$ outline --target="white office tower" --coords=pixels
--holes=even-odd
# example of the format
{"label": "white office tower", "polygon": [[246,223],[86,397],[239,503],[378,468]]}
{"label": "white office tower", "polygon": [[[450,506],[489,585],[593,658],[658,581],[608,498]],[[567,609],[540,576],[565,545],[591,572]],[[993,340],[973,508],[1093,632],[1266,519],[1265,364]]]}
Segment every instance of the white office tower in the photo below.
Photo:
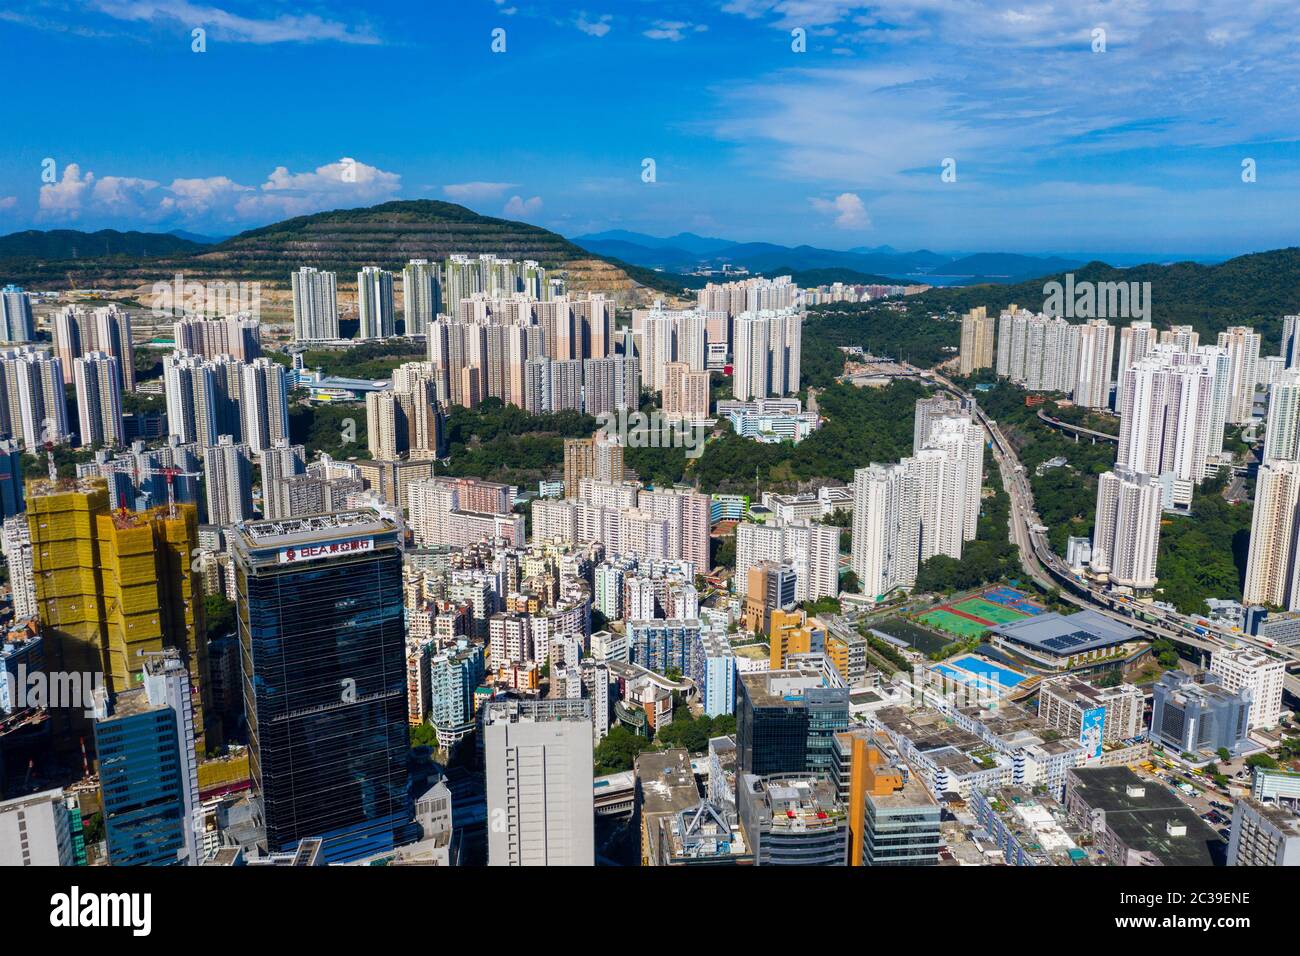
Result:
{"label": "white office tower", "polygon": [[1300,461],[1300,370],[1288,370],[1270,387],[1264,448],[1264,461],[1277,460]]}
{"label": "white office tower", "polygon": [[258,454],[289,436],[289,371],[282,365],[262,356],[242,368],[242,414],[245,432],[243,436],[252,453]]}
{"label": "white office tower", "polygon": [[1219,685],[1232,694],[1244,688],[1251,692],[1249,721],[1251,729],[1268,729],[1277,726],[1281,715],[1286,661],[1268,655],[1257,649],[1244,647],[1235,649],[1219,646],[1212,653],[1209,671],[1219,678]]}
{"label": "white office tower", "polygon": [[202,820],[198,780],[192,693],[188,670],[178,651],[171,649],[149,655],[144,662],[142,677],[146,696],[152,707],[169,707],[175,716],[180,765],[177,774],[181,781],[182,791],[179,795],[184,809],[185,849],[178,854],[178,865],[198,866],[204,857],[200,845]]}
{"label": "white office tower", "polygon": [[1125,383],[1127,380],[1124,374],[1127,369],[1145,357],[1157,343],[1158,334],[1149,321],[1134,321],[1127,327],[1120,329],[1119,342],[1118,377],[1116,384],[1114,409],[1118,412],[1123,408]]}
{"label": "white office tower", "polygon": [[593,729],[590,699],[488,701],[483,706],[489,866],[594,866]]}
{"label": "white office tower", "polygon": [[278,439],[269,447],[260,451],[260,459],[263,517],[271,521],[292,517],[291,485],[288,479],[305,473],[304,445],[290,445],[287,437]]}
{"label": "white office tower", "polygon": [[1250,424],[1253,413],[1254,395],[1258,377],[1258,367],[1260,351],[1260,336],[1250,327],[1232,327],[1218,334],[1218,346],[1227,350],[1229,355],[1230,381],[1227,423],[1242,425]]}
{"label": "white office tower", "polygon": [[429,323],[435,320],[441,306],[440,297],[440,278],[438,265],[429,263],[426,259],[412,259],[403,270],[402,278],[405,330],[407,336],[425,335]]}
{"label": "white office tower", "polygon": [[103,352],[93,352],[74,359],[74,378],[79,420],[79,442],[83,447],[96,446],[121,446],[126,443],[122,415],[120,374],[117,359]]}
{"label": "white office tower", "polygon": [[21,441],[28,452],[34,453],[47,442],[57,445],[68,443],[71,433],[67,412],[61,361],[31,346],[22,347],[0,351],[0,430]]}
{"label": "white office tower", "polygon": [[22,343],[31,342],[35,337],[35,328],[29,295],[22,289],[11,284],[0,290],[0,343]]}
{"label": "white office tower", "polygon": [[395,335],[395,318],[392,273],[374,266],[366,266],[357,275],[357,295],[359,322],[358,338],[362,340],[387,338]]}
{"label": "white office tower", "polygon": [[1155,587],[1162,507],[1160,482],[1155,477],[1117,468],[1100,476],[1090,565],[1094,574],[1106,577],[1112,586],[1146,593]]}
{"label": "white office tower", "polygon": [[1007,378],[1031,391],[1072,392],[1077,382],[1079,358],[1079,327],[1072,325],[1062,318],[1037,315],[1022,309],[1003,312],[999,320],[998,336],[997,375]]}
{"label": "white office tower", "polygon": [[[921,491],[936,503],[938,511],[933,515],[922,509],[922,561],[939,552],[960,559],[962,542],[974,540],[977,532],[983,474],[984,440],[982,427],[967,414],[937,418],[930,423],[929,435],[917,457],[931,451],[940,451],[944,455],[937,473],[933,462],[925,469],[931,477]],[[926,529],[931,527],[937,531],[933,536]]]}
{"label": "white office tower", "polygon": [[204,450],[204,464],[207,504],[207,523],[224,527],[253,518],[251,487],[251,467],[247,444],[235,443],[230,435],[220,435],[217,444]]}
{"label": "white office tower", "polygon": [[30,535],[26,514],[19,514],[5,519],[0,539],[7,568],[12,597],[15,624],[39,616],[35,593]]}
{"label": "white office tower", "polygon": [[1291,370],[1300,366],[1300,315],[1288,315],[1283,317],[1283,331],[1280,355],[1286,368]]}
{"label": "white office tower", "polygon": [[339,326],[337,300],[337,278],[334,272],[322,272],[312,267],[303,267],[291,275],[294,322],[294,342],[306,342],[332,340],[339,338]]}
{"label": "white office tower", "polygon": [[920,527],[914,475],[905,464],[884,465],[874,464],[855,470],[851,563],[864,594],[879,600],[897,588],[909,588],[914,585],[918,568]]}
{"label": "white office tower", "polygon": [[1243,593],[1243,604],[1284,607],[1294,610],[1300,609],[1300,585],[1297,581],[1296,542],[1298,527],[1296,519],[1300,498],[1300,463],[1288,460],[1272,460],[1261,465],[1257,475],[1251,533],[1248,544],[1248,561]]}
{"label": "white office tower", "polygon": [[1102,319],[1095,319],[1077,327],[1078,345],[1078,372],[1072,395],[1075,404],[1086,408],[1104,408],[1109,406],[1112,367],[1114,356],[1114,327]]}
{"label": "white office tower", "polygon": [[1215,374],[1207,357],[1198,353],[1184,353],[1160,346],[1125,371],[1124,404],[1120,411],[1121,423],[1116,466],[1160,478],[1164,487],[1164,507],[1189,505],[1194,487],[1208,475],[1214,418]]}

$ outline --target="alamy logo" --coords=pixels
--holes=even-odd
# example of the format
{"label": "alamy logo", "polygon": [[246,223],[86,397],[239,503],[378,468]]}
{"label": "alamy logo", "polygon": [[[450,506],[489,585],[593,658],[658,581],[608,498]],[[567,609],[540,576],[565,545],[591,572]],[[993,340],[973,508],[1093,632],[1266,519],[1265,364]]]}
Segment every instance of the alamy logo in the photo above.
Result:
{"label": "alamy logo", "polygon": [[621,411],[606,413],[597,416],[598,428],[604,431],[608,438],[631,448],[684,448],[686,458],[698,458],[702,453],[709,431],[706,426],[691,422],[668,417],[657,411],[646,413]]}
{"label": "alamy logo", "polygon": [[214,318],[243,313],[253,319],[260,319],[260,282],[214,280],[205,282],[194,280],[186,281],[182,273],[176,273],[172,282],[160,281],[152,286],[151,312],[154,316],[180,318],[188,316]]}
{"label": "alamy logo", "polygon": [[98,672],[28,671],[25,663],[19,663],[14,671],[0,670],[0,711],[11,713],[28,709],[67,709],[80,707],[87,718],[96,717],[96,701],[103,687],[103,674]]}
{"label": "alamy logo", "polygon": [[1150,321],[1151,312],[1151,282],[1109,282],[1075,281],[1073,273],[1066,273],[1064,284],[1054,281],[1046,282],[1043,288],[1044,300],[1043,312],[1048,316],[1080,319],[1107,318]]}
{"label": "alamy logo", "polygon": [[134,937],[148,936],[151,931],[151,893],[82,893],[75,884],[68,893],[56,893],[51,898],[50,926],[58,928],[98,927],[126,927],[132,929]]}

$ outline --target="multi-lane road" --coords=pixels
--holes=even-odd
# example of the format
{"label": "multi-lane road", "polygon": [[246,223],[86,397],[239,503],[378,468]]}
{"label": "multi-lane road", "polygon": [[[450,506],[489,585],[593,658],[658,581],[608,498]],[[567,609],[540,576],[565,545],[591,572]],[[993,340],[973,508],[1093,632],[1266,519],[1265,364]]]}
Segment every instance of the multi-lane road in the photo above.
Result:
{"label": "multi-lane road", "polygon": [[[977,416],[989,440],[1011,503],[1010,524],[1011,540],[1018,546],[1025,572],[1044,588],[1057,588],[1063,599],[1078,606],[1090,608],[1154,636],[1163,637],[1207,654],[1217,648],[1250,645],[1269,655],[1285,659],[1289,666],[1300,661],[1300,649],[1271,643],[1215,624],[1206,620],[1134,601],[1126,596],[1114,594],[1075,574],[1063,560],[1051,550],[1044,527],[1035,511],[1033,494],[1026,473],[1013,448],[994,421],[987,416],[976,400]],[[952,392],[970,399],[975,398],[937,372],[931,372],[928,377]],[[1300,699],[1300,677],[1288,673],[1284,681],[1287,692]]]}

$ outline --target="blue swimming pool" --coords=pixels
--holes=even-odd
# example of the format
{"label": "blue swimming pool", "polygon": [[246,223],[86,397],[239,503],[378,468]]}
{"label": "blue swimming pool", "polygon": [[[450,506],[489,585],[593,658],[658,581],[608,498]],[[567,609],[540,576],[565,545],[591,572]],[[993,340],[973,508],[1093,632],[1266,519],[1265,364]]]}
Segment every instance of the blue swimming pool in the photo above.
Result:
{"label": "blue swimming pool", "polygon": [[963,670],[994,682],[1005,688],[1015,687],[1026,679],[1025,675],[969,655],[952,659],[949,663]]}

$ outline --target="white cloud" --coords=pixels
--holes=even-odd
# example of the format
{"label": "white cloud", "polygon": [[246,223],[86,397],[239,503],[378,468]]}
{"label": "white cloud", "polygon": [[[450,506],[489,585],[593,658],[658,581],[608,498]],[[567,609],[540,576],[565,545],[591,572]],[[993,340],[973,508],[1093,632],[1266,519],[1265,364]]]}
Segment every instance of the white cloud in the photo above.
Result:
{"label": "white cloud", "polygon": [[84,196],[90,191],[94,181],[94,173],[89,171],[82,177],[80,166],[76,163],[69,163],[64,167],[62,179],[53,183],[45,184],[40,187],[38,207],[41,215],[56,218],[76,219],[80,215]]}
{"label": "white cloud", "polygon": [[844,192],[831,200],[814,197],[810,199],[810,203],[816,211],[835,215],[834,224],[840,229],[868,229],[871,225],[870,217],[861,198],[855,193]]}
{"label": "white cloud", "polygon": [[660,40],[668,40],[674,42],[682,40],[688,32],[703,32],[707,30],[707,26],[702,24],[695,24],[684,21],[661,21],[655,21],[651,28],[643,31],[643,35],[651,39]]}
{"label": "white cloud", "polygon": [[481,201],[497,199],[509,189],[517,187],[516,183],[476,181],[467,183],[449,184],[443,187],[444,194],[457,201]]}
{"label": "white cloud", "polygon": [[526,218],[540,213],[544,203],[540,197],[535,196],[525,200],[519,195],[514,195],[508,200],[503,209],[503,214],[513,218]]}
{"label": "white cloud", "polygon": [[92,202],[107,211],[125,214],[140,213],[148,204],[147,195],[159,185],[156,181],[141,178],[112,176],[103,176],[94,183],[92,193]]}
{"label": "white cloud", "polygon": [[604,14],[589,20],[587,13],[583,10],[575,20],[575,26],[582,32],[595,37],[602,37],[610,32],[613,18],[612,14]]}
{"label": "white cloud", "polygon": [[5,196],[0,198],[0,210],[6,210],[14,208],[17,203],[17,196]]}
{"label": "white cloud", "polygon": [[72,162],[65,166],[61,181],[40,187],[39,207],[41,218],[75,220],[88,213],[152,223],[167,220],[231,223],[260,222],[332,209],[368,205],[394,198],[400,192],[401,176],[345,157],[309,172],[296,173],[283,166],[276,167],[259,187],[243,185],[227,177],[176,178],[167,186],[146,178],[110,175],[99,178]]}
{"label": "white cloud", "polygon": [[178,0],[161,0],[155,3],[144,0],[96,0],[94,6],[102,13],[117,20],[150,23],[164,20],[178,22],[187,27],[203,27],[209,32],[210,38],[221,41],[257,44],[335,42],[350,44],[374,45],[382,42],[368,27],[351,25],[312,14],[300,15],[282,14],[266,19],[241,16],[218,7]]}

